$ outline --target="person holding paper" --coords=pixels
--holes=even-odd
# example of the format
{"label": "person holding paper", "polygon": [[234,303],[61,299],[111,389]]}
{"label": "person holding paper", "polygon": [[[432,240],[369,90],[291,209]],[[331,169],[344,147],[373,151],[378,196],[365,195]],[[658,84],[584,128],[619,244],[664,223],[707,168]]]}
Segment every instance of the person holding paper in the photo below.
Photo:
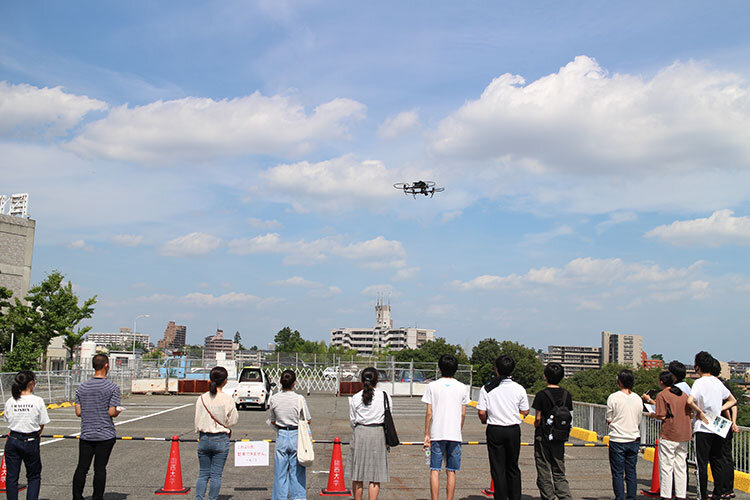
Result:
{"label": "person holding paper", "polygon": [[[710,463],[713,476],[717,478],[723,477],[725,461],[722,454],[724,439],[722,435],[717,434],[709,423],[721,415],[722,411],[729,409],[736,405],[736,399],[720,380],[711,374],[714,358],[707,351],[701,351],[695,355],[695,369],[699,376],[692,386],[690,395],[687,400],[689,404],[696,404],[704,413],[707,420],[695,419],[694,424],[694,434],[700,499],[707,500],[708,467]],[[720,491],[717,491],[717,498],[720,498]],[[722,400],[727,402],[722,404]]]}
{"label": "person holding paper", "polygon": [[210,376],[210,390],[199,397],[195,405],[195,416],[194,420],[195,432],[199,434],[199,442],[197,451],[199,463],[199,472],[195,488],[196,500],[203,500],[208,487],[208,500],[217,500],[220,490],[224,466],[229,453],[230,445],[231,427],[238,423],[238,414],[232,397],[221,390],[227,384],[228,372],[224,367],[218,366],[211,369]]}
{"label": "person holding paper", "polygon": [[[724,460],[724,464],[722,477],[715,481],[714,495],[720,493],[722,498],[734,498],[734,479],[735,465],[732,453],[732,443],[734,433],[740,431],[736,425],[737,411],[737,405],[727,410],[723,411],[721,416],[728,420],[727,424],[731,426],[724,439],[722,450],[722,455]],[[715,377],[719,378],[721,371],[721,366],[719,361],[714,359],[711,374]],[[722,380],[722,383],[726,386],[726,382]]]}
{"label": "person holding paper", "polygon": [[306,468],[299,464],[297,456],[298,428],[301,408],[307,421],[311,422],[309,409],[305,398],[293,391],[296,383],[296,373],[290,368],[281,373],[280,382],[282,390],[271,397],[269,408],[269,419],[272,426],[276,428],[276,443],[274,455],[274,479],[272,491],[272,500],[302,500],[306,498]]}

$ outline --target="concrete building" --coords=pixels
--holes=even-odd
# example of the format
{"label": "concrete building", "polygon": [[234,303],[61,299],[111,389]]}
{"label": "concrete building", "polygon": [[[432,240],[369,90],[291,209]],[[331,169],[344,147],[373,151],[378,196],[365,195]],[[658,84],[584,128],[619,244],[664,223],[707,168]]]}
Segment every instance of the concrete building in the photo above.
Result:
{"label": "concrete building", "polygon": [[729,361],[728,364],[732,373],[738,377],[742,378],[749,374],[750,374],[750,362],[745,362]]}
{"label": "concrete building", "polygon": [[634,368],[641,366],[641,353],[643,350],[643,338],[641,335],[629,334],[619,334],[603,331],[601,334],[602,340],[601,355],[602,365],[610,363],[615,363],[632,366]]}
{"label": "concrete building", "polygon": [[641,354],[641,365],[644,369],[663,368],[665,365],[663,359],[649,359],[646,352],[642,351]]}
{"label": "concrete building", "polygon": [[52,338],[50,343],[47,348],[47,357],[45,369],[47,371],[61,371],[67,369],[67,365],[68,351],[64,343],[65,337],[61,335]]}
{"label": "concrete building", "polygon": [[148,347],[150,342],[150,338],[148,334],[139,333],[133,334],[130,328],[122,327],[119,332],[90,332],[86,334],[86,340],[92,341],[101,346],[111,346],[115,345],[125,347],[132,346],[134,340],[146,347]]}
{"label": "concrete building", "polygon": [[329,344],[355,350],[361,354],[371,354],[376,351],[387,349],[396,351],[408,348],[419,348],[427,342],[434,340],[435,329],[424,329],[413,327],[394,328],[391,316],[391,306],[379,298],[376,303],[376,325],[372,328],[342,328],[331,330]]}
{"label": "concrete building", "polygon": [[583,370],[590,369],[598,369],[601,365],[601,347],[550,345],[546,353],[541,353],[541,359],[544,364],[555,362],[561,364],[564,368],[566,377]]}
{"label": "concrete building", "polygon": [[234,356],[233,342],[232,339],[225,339],[223,336],[223,331],[217,328],[216,335],[205,337],[204,349],[203,356],[204,360],[212,360],[217,359],[216,354],[219,353],[224,353],[227,360],[232,360]]}
{"label": "concrete building", "polygon": [[186,344],[186,326],[182,325],[176,325],[174,321],[169,321],[166,330],[165,328],[164,338],[158,341],[158,347],[162,349],[175,350],[180,350]]}
{"label": "concrete building", "polygon": [[35,230],[35,221],[29,218],[7,215],[0,213],[0,285],[12,291],[14,297],[23,301],[29,292]]}

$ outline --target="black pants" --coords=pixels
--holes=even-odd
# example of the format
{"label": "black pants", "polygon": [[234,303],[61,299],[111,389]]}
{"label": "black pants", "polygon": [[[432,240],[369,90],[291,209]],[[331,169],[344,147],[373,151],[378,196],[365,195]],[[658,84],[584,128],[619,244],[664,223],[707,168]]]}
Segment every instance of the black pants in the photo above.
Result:
{"label": "black pants", "polygon": [[92,500],[103,500],[106,483],[106,467],[115,442],[115,438],[102,441],[90,441],[81,439],[79,442],[79,458],[77,467],[75,471],[73,479],[72,492],[73,500],[83,500],[83,492],[87,475],[93,458],[94,462],[93,495]]}
{"label": "black pants", "polygon": [[735,465],[732,453],[732,445],[734,432],[733,434],[731,428],[723,442],[722,449],[723,466],[722,482],[720,486],[720,493],[723,494],[732,493],[734,490],[734,481]]}
{"label": "black pants", "polygon": [[695,432],[696,456],[699,478],[699,484],[700,498],[703,500],[708,500],[708,465],[711,464],[712,474],[715,479],[714,490],[715,494],[722,494],[721,485],[725,468],[724,463],[723,452],[724,438],[716,434],[705,432]]}
{"label": "black pants", "polygon": [[39,438],[31,440],[14,438],[12,434],[7,439],[4,450],[7,470],[6,483],[7,499],[12,500],[18,500],[18,481],[20,473],[21,463],[25,463],[27,482],[28,480],[27,500],[34,500],[38,499],[40,489],[42,465],[40,457],[40,442]]}
{"label": "black pants", "polygon": [[518,466],[518,462],[520,451],[521,430],[519,425],[505,426],[487,425],[486,435],[492,480],[494,481],[494,500],[521,500],[521,472]]}

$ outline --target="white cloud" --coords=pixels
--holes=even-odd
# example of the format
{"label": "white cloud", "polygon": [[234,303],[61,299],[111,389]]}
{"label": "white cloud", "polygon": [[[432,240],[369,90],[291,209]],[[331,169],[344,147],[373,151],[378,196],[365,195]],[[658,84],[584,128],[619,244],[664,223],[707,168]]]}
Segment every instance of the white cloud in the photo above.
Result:
{"label": "white cloud", "polygon": [[197,232],[193,232],[166,242],[160,249],[160,254],[164,256],[175,257],[186,257],[203,256],[208,254],[215,250],[221,245],[222,241],[220,238],[209,234]]}
{"label": "white cloud", "polygon": [[412,279],[418,275],[421,269],[420,267],[411,267],[409,268],[399,269],[395,274],[392,279],[394,281],[407,281]]}
{"label": "white cloud", "polygon": [[258,218],[250,217],[248,220],[249,225],[254,228],[259,229],[264,229],[266,230],[277,229],[283,226],[279,221],[275,220],[263,220]]}
{"label": "white cloud", "polygon": [[393,139],[414,129],[420,125],[419,118],[419,114],[417,110],[409,110],[387,118],[378,130],[378,136],[384,139]]}
{"label": "white cloud", "polygon": [[64,92],[61,87],[50,88],[46,87],[40,88],[26,84],[13,85],[1,80],[0,85],[0,135],[5,135],[22,137],[35,136],[58,136],[64,134],[78,123],[88,113],[92,111],[99,111],[107,109],[107,104],[97,100]]}
{"label": "white cloud", "polygon": [[581,300],[576,308],[578,310],[584,310],[597,311],[603,309],[602,305],[597,301],[593,300],[589,300],[583,299],[585,300]]}
{"label": "white cloud", "polygon": [[453,220],[459,217],[463,214],[463,210],[456,210],[452,211],[444,212],[441,217],[442,222],[445,223]]}
{"label": "white cloud", "polygon": [[138,246],[142,244],[144,238],[140,235],[123,234],[114,235],[111,239],[114,243],[121,246],[132,247]]}
{"label": "white cloud", "polygon": [[388,296],[397,297],[401,295],[399,292],[395,291],[393,286],[388,284],[378,284],[365,287],[361,292],[361,294],[366,296],[373,297],[385,295]]}
{"label": "white cloud", "polygon": [[610,74],[590,57],[580,56],[556,72],[527,84],[523,77],[506,73],[493,80],[478,99],[467,103],[440,123],[432,141],[432,149],[439,154],[487,160],[505,158],[518,167],[538,172],[557,171],[563,172],[629,175],[653,172],[687,172],[707,167],[729,169],[750,168],[750,90],[746,81],[738,75],[718,72],[694,62],[676,63],[663,69],[649,79],[636,75]]}
{"label": "white cloud", "polygon": [[265,253],[277,253],[285,255],[284,264],[312,264],[326,260],[330,256],[335,256],[360,262],[363,266],[373,268],[402,267],[406,265],[406,251],[401,242],[394,240],[388,240],[382,236],[366,241],[342,244],[339,237],[328,237],[311,241],[299,240],[295,242],[283,241],[278,233],[270,233],[250,238],[246,238],[231,240],[228,244],[230,253],[242,255]]}
{"label": "white cloud", "polygon": [[537,233],[531,233],[524,235],[524,243],[532,245],[543,245],[556,238],[562,236],[568,236],[574,233],[573,229],[567,225],[562,225],[549,231]]}
{"label": "white cloud", "polygon": [[294,276],[285,280],[281,280],[273,281],[272,284],[279,286],[287,286],[309,288],[313,288],[318,287],[323,285],[317,282],[307,280],[303,278],[298,276]]}
{"label": "white cloud", "polygon": [[288,96],[278,95],[268,97],[256,92],[248,96],[218,100],[196,97],[154,102],[140,106],[129,107],[125,105],[113,108],[105,118],[87,125],[79,136],[69,142],[68,147],[79,154],[86,156],[161,165],[182,161],[206,161],[221,157],[256,154],[299,154],[311,150],[318,141],[347,138],[348,131],[347,122],[363,118],[366,106],[350,99],[338,98],[317,106],[309,115],[301,105]]}
{"label": "white cloud", "polygon": [[630,222],[636,221],[638,217],[636,213],[629,211],[623,211],[617,212],[611,214],[608,219],[596,225],[597,233],[601,234],[613,226]]}
{"label": "white cloud", "polygon": [[251,304],[261,304],[266,300],[253,295],[234,291],[219,295],[215,295],[206,293],[196,292],[189,293],[183,296],[177,296],[166,294],[154,294],[150,296],[144,296],[137,299],[140,302],[180,303],[203,307],[220,306],[241,306]]}
{"label": "white cloud", "polygon": [[669,302],[689,298],[693,300],[701,300],[706,298],[710,295],[709,282],[702,280],[698,280],[683,284],[677,289],[666,291],[662,291],[654,292],[648,295],[648,298],[657,302]]}
{"label": "white cloud", "polygon": [[73,249],[79,250],[90,251],[92,250],[92,247],[86,244],[85,240],[82,239],[78,239],[71,242],[68,246]]}
{"label": "white cloud", "polygon": [[396,192],[392,186],[394,175],[382,162],[371,160],[359,161],[352,154],[316,163],[306,161],[290,164],[277,165],[261,173],[261,177],[265,182],[264,195],[292,204],[295,210],[305,212],[312,208],[336,212],[356,206],[365,206],[373,208],[373,204],[377,204],[390,197],[394,197]]}
{"label": "white cloud", "polygon": [[646,237],[656,238],[675,245],[716,247],[729,244],[750,246],[750,216],[734,217],[732,210],[716,210],[710,217],[684,221],[676,221],[669,225],[663,225],[655,228],[646,233]]}

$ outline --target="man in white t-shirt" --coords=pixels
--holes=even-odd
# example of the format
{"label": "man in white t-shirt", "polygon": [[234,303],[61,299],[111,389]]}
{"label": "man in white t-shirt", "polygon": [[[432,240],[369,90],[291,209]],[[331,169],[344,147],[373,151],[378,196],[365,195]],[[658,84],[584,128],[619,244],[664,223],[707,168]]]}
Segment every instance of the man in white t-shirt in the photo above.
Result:
{"label": "man in white t-shirt", "polygon": [[453,500],[456,483],[456,472],[460,470],[461,454],[462,428],[465,420],[466,406],[469,402],[468,387],[453,377],[458,367],[457,359],[451,355],[447,354],[440,357],[438,365],[441,374],[441,378],[427,385],[422,400],[426,405],[424,449],[430,448],[430,487],[432,500],[437,500],[439,495],[439,474],[445,461],[447,480],[446,492],[448,500]]}
{"label": "man in white t-shirt", "polygon": [[[719,415],[736,404],[736,399],[721,381],[710,373],[715,359],[707,352],[701,351],[695,355],[695,369],[699,377],[693,384],[688,400],[689,404],[695,403],[709,419]],[[712,432],[710,428],[699,419],[695,419],[693,428],[694,434],[700,498],[707,499],[708,465],[711,465],[713,477],[722,477],[724,464],[722,452],[724,440],[722,436]]]}
{"label": "man in white t-shirt", "polygon": [[494,500],[521,500],[521,473],[518,463],[520,452],[521,432],[520,428],[521,418],[529,414],[528,399],[525,388],[510,378],[515,368],[515,362],[511,356],[501,355],[495,362],[495,372],[497,376],[484,385],[480,391],[477,405],[478,417],[483,424],[487,424],[486,435],[491,474],[494,485]]}

